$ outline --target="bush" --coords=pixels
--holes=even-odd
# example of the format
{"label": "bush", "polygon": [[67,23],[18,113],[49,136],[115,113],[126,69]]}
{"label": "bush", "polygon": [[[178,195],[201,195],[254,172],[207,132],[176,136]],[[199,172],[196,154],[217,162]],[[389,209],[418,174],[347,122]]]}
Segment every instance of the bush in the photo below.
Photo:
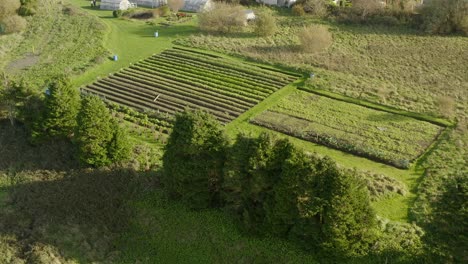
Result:
{"label": "bush", "polygon": [[304,8],[303,5],[299,4],[297,4],[293,6],[292,9],[293,14],[297,15],[298,16],[304,16],[305,14]]}
{"label": "bush", "polygon": [[300,41],[302,50],[305,52],[316,53],[322,51],[330,46],[333,42],[332,35],[328,30],[328,28],[322,25],[314,25],[303,28],[300,32],[298,36]]}
{"label": "bush", "polygon": [[461,32],[468,36],[468,1],[464,0],[433,0],[423,6],[421,10],[421,14],[423,21],[423,28],[426,32],[440,34],[444,34],[456,32]]}
{"label": "bush", "polygon": [[161,17],[165,17],[170,16],[171,13],[170,10],[169,6],[165,5],[163,7],[162,5],[159,9],[159,14]]}
{"label": "bush", "polygon": [[0,2],[0,21],[7,18],[8,17],[14,15],[16,15],[16,11],[20,8],[21,4],[19,0],[3,0],[1,1]]}
{"label": "bush", "polygon": [[275,17],[269,12],[264,11],[266,12],[259,13],[256,17],[255,22],[255,33],[259,36],[270,36],[276,33],[277,29],[277,26]]}
{"label": "bush", "polygon": [[232,5],[224,3],[215,3],[212,9],[203,12],[199,14],[199,27],[202,31],[211,32],[227,33],[240,32],[246,24],[245,10],[242,6],[236,5]]}
{"label": "bush", "polygon": [[367,16],[375,14],[383,10],[384,6],[381,2],[380,0],[353,0],[352,10],[357,14],[364,20]]}
{"label": "bush", "polygon": [[27,21],[23,18],[21,16],[15,15],[11,15],[13,16],[9,16],[2,20],[2,23],[4,27],[4,33],[8,34],[12,33],[19,32],[23,31],[26,27],[27,25]]}
{"label": "bush", "polygon": [[301,4],[305,12],[318,17],[322,17],[326,16],[328,12],[327,10],[327,6],[328,2],[324,0],[306,0],[304,1],[300,1],[299,4]]}
{"label": "bush", "polygon": [[123,10],[114,10],[113,13],[113,17],[117,18],[121,17],[123,12],[121,11]]}

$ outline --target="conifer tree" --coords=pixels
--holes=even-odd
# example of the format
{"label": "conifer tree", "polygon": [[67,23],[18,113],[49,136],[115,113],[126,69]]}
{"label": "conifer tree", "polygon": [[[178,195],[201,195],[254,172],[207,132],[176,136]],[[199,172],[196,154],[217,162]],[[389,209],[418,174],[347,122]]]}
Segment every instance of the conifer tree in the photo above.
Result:
{"label": "conifer tree", "polygon": [[108,151],[109,159],[114,163],[123,161],[129,158],[131,154],[132,146],[128,138],[127,131],[119,126],[117,122],[114,119],[111,126],[113,132],[112,137],[108,145]]}
{"label": "conifer tree", "polygon": [[374,241],[375,237],[376,218],[375,213],[370,204],[368,192],[363,183],[353,174],[339,170],[334,163],[328,158],[324,158],[321,168],[325,168],[326,173],[322,174],[322,196],[325,201],[323,209],[322,222],[322,233],[323,241],[322,245],[325,250],[336,253],[341,256],[349,256],[365,254]]}
{"label": "conifer tree", "polygon": [[73,134],[77,124],[76,118],[78,114],[80,106],[80,98],[78,90],[74,88],[66,77],[57,77],[49,84],[48,92],[45,98],[45,108],[43,117],[40,125],[43,135],[43,136],[53,138],[66,138]]}
{"label": "conifer tree", "polygon": [[102,166],[109,165],[112,161],[108,154],[109,144],[111,142],[113,135],[111,119],[111,115],[103,102],[97,96],[88,96],[84,98],[83,97],[80,111],[77,118],[76,141],[78,148],[78,156],[81,162],[85,164],[97,167]]}
{"label": "conifer tree", "polygon": [[226,153],[227,141],[220,123],[209,114],[205,112],[197,111],[185,111],[185,112],[177,114],[172,132],[168,140],[163,157],[164,176],[163,179],[164,186],[171,196],[179,198],[193,208],[206,208],[212,206],[216,206],[220,204],[220,190],[222,182],[222,174]]}

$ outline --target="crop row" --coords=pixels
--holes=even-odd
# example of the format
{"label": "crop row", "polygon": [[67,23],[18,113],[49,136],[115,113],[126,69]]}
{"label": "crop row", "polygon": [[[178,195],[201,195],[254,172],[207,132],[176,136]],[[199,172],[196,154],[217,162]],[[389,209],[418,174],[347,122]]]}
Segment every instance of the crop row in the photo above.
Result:
{"label": "crop row", "polygon": [[148,71],[144,69],[140,68],[136,66],[132,66],[132,67],[124,70],[119,73],[114,74],[118,76],[123,75],[140,78],[140,80],[150,82],[150,84],[164,89],[168,89],[175,92],[180,92],[183,94],[187,94],[194,95],[197,97],[204,97],[218,101],[220,103],[239,109],[247,109],[251,107],[255,103],[249,103],[231,96],[222,94],[216,91],[209,90],[205,87],[200,87],[188,84],[181,81],[174,80],[169,77],[164,77],[148,73]]}
{"label": "crop row", "polygon": [[[83,90],[94,93],[108,100],[118,104],[145,111],[146,110],[173,115],[188,108],[204,110],[212,114],[219,120],[226,123],[231,121],[268,96],[298,77],[249,65],[244,65],[227,59],[184,50],[168,50],[159,55],[155,55],[85,87]],[[138,123],[146,125],[159,123],[168,125],[164,122],[159,122],[157,118],[150,122],[145,116],[137,117],[127,115],[129,120],[139,120]]]}
{"label": "crop row", "polygon": [[284,82],[284,81],[289,82],[297,79],[297,76],[289,75],[268,70],[253,66],[253,65],[235,63],[233,62],[229,62],[224,59],[216,59],[210,58],[206,56],[195,54],[191,52],[178,50],[168,50],[163,53],[176,54],[174,55],[178,56],[193,60],[200,61],[207,63],[225,68],[230,69],[249,74],[253,73],[260,78],[264,78],[264,80],[274,80]]}
{"label": "crop row", "polygon": [[214,72],[209,69],[200,67],[194,67],[187,64],[182,64],[178,62],[167,60],[166,58],[160,57],[157,61],[153,58],[145,60],[151,64],[168,66],[184,73],[187,73],[207,79],[215,83],[219,83],[226,84],[232,87],[236,87],[242,89],[245,87],[245,91],[259,92],[269,94],[277,90],[272,85],[268,85],[268,86],[250,82],[247,80],[243,80],[234,76]]}
{"label": "crop row", "polygon": [[258,95],[254,95],[248,92],[240,91],[230,87],[212,83],[208,80],[203,80],[195,76],[189,76],[179,72],[166,67],[162,67],[155,69],[155,68],[142,63],[140,63],[136,66],[155,72],[156,74],[163,73],[167,76],[173,76],[174,79],[181,80],[185,80],[185,82],[190,83],[196,85],[203,85],[207,88],[211,88],[215,89],[219,91],[223,91],[227,92],[232,96],[238,98],[242,98],[246,101],[251,101],[249,102],[257,103],[265,97]]}
{"label": "crop row", "polygon": [[247,95],[254,96],[259,99],[267,96],[273,92],[269,91],[263,91],[255,88],[251,88],[247,85],[241,85],[222,80],[213,75],[209,75],[205,72],[200,71],[198,72],[194,71],[190,72],[182,67],[178,67],[169,63],[154,61],[148,60],[150,61],[144,61],[139,63],[138,65],[145,65],[152,68],[156,70],[166,69],[170,69],[171,73],[177,73],[188,78],[204,82],[212,86],[216,86],[221,87],[228,88],[235,91],[241,92]]}
{"label": "crop row", "polygon": [[279,82],[269,79],[271,80],[266,81],[259,78],[254,74],[246,74],[241,72],[225,69],[215,66],[211,64],[201,63],[197,61],[190,60],[168,54],[162,53],[157,56],[158,60],[167,61],[180,66],[185,66],[191,69],[196,69],[194,70],[202,69],[211,73],[214,73],[225,78],[232,79],[247,84],[254,86],[259,86],[267,89],[268,90],[276,90],[286,85],[288,82]]}
{"label": "crop row", "polygon": [[[172,93],[162,90],[156,90],[151,86],[129,80],[128,78],[122,78],[117,76],[113,76],[108,79],[99,82],[107,82],[111,85],[116,86],[123,90],[129,90],[130,93],[140,94],[144,94],[149,100],[154,102],[154,98],[158,97],[156,105],[158,105],[160,101],[164,102],[170,99],[170,101],[178,105],[183,108],[188,107],[193,108],[199,106],[206,108],[205,110],[213,111],[214,113],[223,111],[231,115],[236,116],[240,115],[241,111],[237,111],[223,108],[216,105],[216,103],[208,100],[203,101],[194,99],[193,97],[188,97],[180,94],[176,94]],[[225,114],[221,115],[224,116]]]}
{"label": "crop row", "polygon": [[237,76],[239,79],[246,80],[261,84],[268,85],[278,86],[283,87],[285,84],[284,80],[280,82],[271,79],[267,80],[260,78],[252,73],[249,74],[242,72],[221,67],[211,64],[205,63],[198,61],[188,59],[170,54],[166,53],[162,53],[157,56],[162,57],[169,59],[175,60],[186,65],[190,65],[199,68],[207,68],[212,71],[218,73],[228,74],[232,76]]}
{"label": "crop row", "polygon": [[[118,84],[118,82],[113,82],[109,84],[106,84],[101,81],[95,83],[93,88],[98,90],[104,94],[110,94],[114,96],[125,95],[128,97],[133,97],[133,99],[138,99],[138,101],[152,109],[158,110],[172,114],[179,111],[183,111],[186,107],[195,108],[200,108],[210,112],[224,122],[232,121],[233,117],[230,117],[225,113],[207,107],[211,107],[205,104],[197,105],[191,104],[183,100],[182,100],[168,96],[160,96],[156,102],[154,100],[155,96],[154,94],[144,93],[138,92],[136,88],[130,81],[125,84]],[[116,79],[121,81],[123,79]]]}

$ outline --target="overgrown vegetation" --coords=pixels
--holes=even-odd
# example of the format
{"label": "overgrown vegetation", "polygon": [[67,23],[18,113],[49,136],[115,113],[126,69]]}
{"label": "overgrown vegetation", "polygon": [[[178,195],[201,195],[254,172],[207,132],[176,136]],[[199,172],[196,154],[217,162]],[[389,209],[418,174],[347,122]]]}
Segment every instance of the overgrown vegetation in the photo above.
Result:
{"label": "overgrown vegetation", "polygon": [[0,3],[0,34],[5,33],[7,34],[16,32],[20,32],[26,28],[26,20],[18,14],[18,11],[23,10],[19,8],[22,7],[20,0],[3,0]]}
{"label": "overgrown vegetation", "polygon": [[199,27],[202,31],[213,33],[224,33],[222,34],[240,32],[246,23],[245,8],[241,7],[243,6],[219,2],[215,2],[210,10],[204,11],[198,15]]}

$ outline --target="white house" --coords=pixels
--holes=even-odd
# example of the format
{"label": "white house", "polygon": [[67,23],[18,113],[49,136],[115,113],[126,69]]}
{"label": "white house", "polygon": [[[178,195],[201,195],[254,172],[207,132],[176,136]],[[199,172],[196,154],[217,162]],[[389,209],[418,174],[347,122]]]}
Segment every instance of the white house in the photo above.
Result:
{"label": "white house", "polygon": [[111,10],[127,10],[131,5],[129,1],[127,0],[101,0],[100,5],[100,9]]}
{"label": "white house", "polygon": [[208,9],[212,8],[213,3],[212,0],[185,0],[184,5],[184,7],[180,9],[184,11],[189,11],[196,12],[210,10]]}

